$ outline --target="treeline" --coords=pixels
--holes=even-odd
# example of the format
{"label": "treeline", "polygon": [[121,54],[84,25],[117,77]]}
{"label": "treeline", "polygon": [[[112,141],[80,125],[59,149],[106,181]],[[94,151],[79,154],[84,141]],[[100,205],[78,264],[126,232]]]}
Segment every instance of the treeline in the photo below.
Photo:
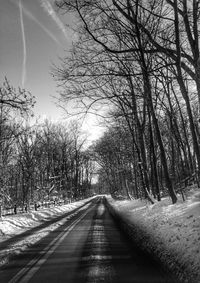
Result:
{"label": "treeline", "polygon": [[15,213],[17,208],[24,208],[28,209],[31,204],[37,204],[45,201],[74,200],[86,197],[90,194],[92,175],[94,165],[90,157],[91,153],[83,147],[87,139],[81,133],[77,122],[72,122],[67,125],[51,123],[47,120],[41,124],[36,122],[32,125],[30,117],[32,114],[32,108],[34,105],[34,97],[29,93],[22,89],[17,90],[11,87],[7,79],[0,89],[0,209],[15,207]]}
{"label": "treeline", "polygon": [[[62,86],[61,99],[64,103],[70,101],[76,101],[79,111],[95,112],[104,109],[109,110],[107,114],[113,122],[104,136],[97,144],[96,149],[102,168],[100,178],[109,185],[111,192],[131,192],[138,198],[141,194],[153,201],[152,195],[160,200],[162,191],[167,192],[171,198],[173,203],[177,202],[176,190],[183,181],[194,179],[198,182],[200,177],[199,114],[200,90],[200,69],[199,30],[200,24],[199,1],[195,0],[132,0],[90,1],[58,0],[54,1],[62,13],[72,13],[77,20],[77,25],[72,27],[76,32],[76,38],[70,55],[62,59],[60,66],[55,69],[54,74]],[[99,112],[102,116],[105,112]]]}
{"label": "treeline", "polygon": [[[134,138],[138,142],[134,145],[133,138],[127,126],[126,121],[123,117],[116,113],[115,121],[109,122],[109,125],[103,136],[95,143],[94,148],[96,160],[100,166],[98,185],[102,192],[107,193],[109,191],[114,198],[145,198],[154,203],[155,199],[160,200],[164,196],[169,195],[166,185],[162,165],[160,159],[158,145],[152,145],[152,132],[151,128],[147,126],[144,130],[145,137],[146,161],[147,167],[145,173],[143,168],[142,159],[138,159],[138,150],[137,146],[140,146],[139,140],[137,140],[137,134],[134,130]],[[179,127],[179,132],[172,136],[171,129],[167,128],[168,124],[165,125],[165,119],[163,120],[162,135],[167,156],[169,174],[176,192],[182,195],[184,201],[185,199],[185,187],[198,182],[196,173],[189,166],[190,163],[185,163],[185,161],[180,153],[179,141],[181,142],[184,150],[187,152],[187,141],[179,140],[174,139],[180,133],[182,137],[184,133]],[[192,153],[190,158],[193,158]]]}

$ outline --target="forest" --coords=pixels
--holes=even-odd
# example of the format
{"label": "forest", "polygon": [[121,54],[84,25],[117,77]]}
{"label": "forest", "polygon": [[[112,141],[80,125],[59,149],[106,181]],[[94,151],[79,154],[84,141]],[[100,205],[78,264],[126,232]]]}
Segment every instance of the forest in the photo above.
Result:
{"label": "forest", "polygon": [[74,121],[67,125],[63,124],[53,123],[47,120],[43,122],[31,122],[35,100],[34,96],[22,89],[14,89],[10,84],[6,78],[0,90],[1,101],[0,116],[0,168],[1,172],[0,179],[0,210],[1,214],[12,212],[26,211],[32,208],[36,209],[40,205],[56,203],[63,201],[68,202],[73,200],[85,198],[90,194],[92,174],[94,167],[89,150],[83,148],[87,138],[81,133],[78,124]]}
{"label": "forest", "polygon": [[[200,183],[200,118],[199,114],[200,94],[199,20],[200,16],[199,1],[195,0],[97,0],[55,0],[55,6],[62,15],[72,15],[76,20],[72,27],[75,35],[72,48],[60,61],[59,65],[53,67],[52,78],[57,81],[59,92],[58,103],[64,107],[71,102],[75,106],[77,118],[88,113],[101,117],[106,129],[100,138],[89,147],[85,146],[86,138],[81,132],[77,122],[73,121],[66,125],[49,122],[30,124],[35,100],[33,95],[22,89],[14,89],[6,78],[0,89],[0,189],[1,209],[8,207],[23,207],[44,201],[73,200],[84,198],[94,193],[109,193],[116,198],[144,198],[151,202],[160,201],[163,196],[169,196],[174,204],[177,200],[177,194],[181,194],[184,200],[184,188],[191,183]],[[95,190],[92,181],[93,176],[98,176]]]}
{"label": "forest", "polygon": [[146,197],[153,203],[153,198],[160,200],[161,196],[168,194],[174,204],[177,200],[176,192],[184,187],[187,183],[199,181],[200,156],[199,139],[200,68],[199,37],[199,1],[193,0],[111,0],[91,1],[55,0],[60,13],[67,15],[72,14],[76,16],[76,24],[72,26],[76,34],[76,38],[70,55],[63,58],[54,73],[61,87],[60,100],[66,103],[71,100],[75,102],[80,113],[84,111],[103,115],[108,123],[108,129],[101,140],[97,142],[95,149],[101,165],[100,179],[107,184],[112,194],[133,195],[137,197]]}

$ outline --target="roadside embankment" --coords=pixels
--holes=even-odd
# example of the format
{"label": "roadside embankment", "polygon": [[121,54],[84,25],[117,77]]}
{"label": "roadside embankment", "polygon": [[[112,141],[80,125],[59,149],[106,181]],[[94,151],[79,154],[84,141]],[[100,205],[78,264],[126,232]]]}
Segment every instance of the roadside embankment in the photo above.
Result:
{"label": "roadside embankment", "polygon": [[192,189],[188,194],[185,202],[182,201],[180,197],[177,203],[172,205],[170,199],[166,198],[161,201],[153,205],[143,201],[138,200],[126,201],[116,201],[110,197],[107,197],[107,201],[110,212],[117,220],[120,226],[125,232],[141,249],[150,254],[156,259],[160,261],[164,268],[174,274],[181,282],[188,283],[200,283],[200,193],[199,189]]}

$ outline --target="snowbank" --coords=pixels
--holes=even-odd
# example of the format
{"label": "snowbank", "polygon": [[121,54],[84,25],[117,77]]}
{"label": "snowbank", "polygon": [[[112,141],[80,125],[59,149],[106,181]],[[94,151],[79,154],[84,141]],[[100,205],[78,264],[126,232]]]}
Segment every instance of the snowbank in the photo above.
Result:
{"label": "snowbank", "polygon": [[200,282],[200,189],[196,189],[192,188],[188,193],[186,201],[183,202],[180,196],[178,201],[175,205],[171,205],[171,201],[168,197],[153,205],[140,200],[126,201],[116,201],[109,197],[107,198],[112,213],[119,219],[122,226],[130,236],[142,249],[146,250],[157,258],[159,258],[165,267],[173,272],[178,277],[181,282],[196,283]]}
{"label": "snowbank", "polygon": [[[13,215],[9,216],[5,216],[0,219],[0,267],[4,264],[8,263],[10,257],[20,253],[30,246],[38,241],[42,238],[46,236],[49,232],[57,228],[61,225],[68,219],[74,216],[75,212],[64,218],[62,218],[66,213],[71,212],[89,202],[93,197],[87,199],[72,203],[60,206],[50,208],[46,208],[39,211],[32,211],[28,213]],[[45,225],[45,223],[53,219],[59,219],[53,223]],[[41,224],[44,224],[42,227]]]}

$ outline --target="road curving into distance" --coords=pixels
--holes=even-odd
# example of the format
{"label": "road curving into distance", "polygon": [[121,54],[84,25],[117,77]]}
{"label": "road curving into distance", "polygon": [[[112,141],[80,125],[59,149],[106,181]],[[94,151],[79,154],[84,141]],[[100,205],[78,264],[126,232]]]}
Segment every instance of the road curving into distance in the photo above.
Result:
{"label": "road curving into distance", "polygon": [[56,282],[76,283],[87,282],[91,283],[102,282],[111,283],[109,282],[120,283],[133,282],[137,283],[141,282],[146,283],[178,282],[170,277],[170,275],[163,271],[160,265],[154,261],[149,255],[145,254],[130,242],[126,236],[119,229],[117,224],[108,211],[104,198],[100,197],[92,200],[90,204],[79,210],[71,219],[66,221],[62,226],[51,232],[45,237],[22,254],[13,258],[9,264],[0,269],[0,282],[3,283],[24,283],[28,282],[35,283],[47,283]]}

